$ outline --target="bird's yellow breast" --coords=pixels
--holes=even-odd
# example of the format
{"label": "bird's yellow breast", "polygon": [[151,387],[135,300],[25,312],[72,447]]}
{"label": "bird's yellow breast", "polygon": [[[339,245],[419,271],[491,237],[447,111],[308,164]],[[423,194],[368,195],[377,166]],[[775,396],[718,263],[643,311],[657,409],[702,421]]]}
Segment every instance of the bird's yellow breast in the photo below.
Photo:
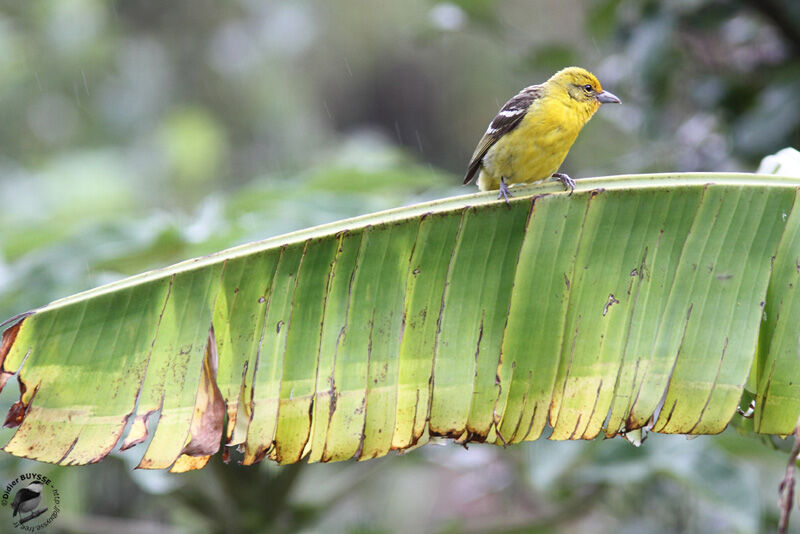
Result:
{"label": "bird's yellow breast", "polygon": [[583,126],[595,111],[578,109],[556,98],[546,96],[533,103],[525,116],[516,128],[499,139],[487,152],[483,159],[482,169],[477,183],[481,190],[498,189],[502,177],[507,184],[536,182],[547,179],[558,170]]}

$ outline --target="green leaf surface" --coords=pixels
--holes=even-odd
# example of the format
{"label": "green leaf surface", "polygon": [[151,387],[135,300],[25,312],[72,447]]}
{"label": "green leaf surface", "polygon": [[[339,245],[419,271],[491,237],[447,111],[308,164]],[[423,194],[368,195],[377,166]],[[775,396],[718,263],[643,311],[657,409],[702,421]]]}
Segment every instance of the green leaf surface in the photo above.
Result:
{"label": "green leaf surface", "polygon": [[143,449],[140,467],[181,471],[203,466],[219,441],[241,449],[247,464],[269,458],[281,463],[372,458],[423,444],[432,436],[507,444],[549,435],[551,439],[589,439],[646,427],[662,433],[704,434],[721,432],[733,417],[745,387],[756,397],[756,432],[790,434],[800,413],[800,296],[800,214],[795,207],[800,178],[742,174],[682,174],[605,177],[581,180],[571,196],[552,183],[517,187],[508,206],[491,193],[468,195],[368,215],[234,248],[71,296],[7,322],[0,351],[1,386],[18,380],[22,394],[7,416],[7,426],[18,427],[4,447],[13,455],[69,465],[99,461],[118,445]]}

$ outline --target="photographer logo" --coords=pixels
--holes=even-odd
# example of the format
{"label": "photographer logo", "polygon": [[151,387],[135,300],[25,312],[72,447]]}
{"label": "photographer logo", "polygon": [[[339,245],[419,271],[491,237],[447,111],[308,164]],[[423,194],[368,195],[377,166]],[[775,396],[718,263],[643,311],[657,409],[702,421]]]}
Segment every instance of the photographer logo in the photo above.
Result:
{"label": "photographer logo", "polygon": [[60,509],[60,494],[48,477],[37,473],[25,473],[6,483],[2,487],[2,495],[0,495],[0,509],[5,517],[5,521],[9,521],[14,528],[26,532],[38,532],[50,526],[58,516]]}

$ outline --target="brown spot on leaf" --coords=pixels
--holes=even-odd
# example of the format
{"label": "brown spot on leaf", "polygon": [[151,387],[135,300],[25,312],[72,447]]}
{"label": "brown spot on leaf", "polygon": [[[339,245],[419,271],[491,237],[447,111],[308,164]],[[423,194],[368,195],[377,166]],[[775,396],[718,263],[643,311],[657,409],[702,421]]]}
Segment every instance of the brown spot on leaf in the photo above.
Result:
{"label": "brown spot on leaf", "polygon": [[613,304],[621,302],[617,299],[616,299],[614,295],[610,293],[607,301],[603,309],[602,316],[606,316],[608,311]]}
{"label": "brown spot on leaf", "polygon": [[444,429],[429,427],[429,435],[431,436],[448,438],[452,439],[457,440],[461,438],[465,431],[464,429]]}

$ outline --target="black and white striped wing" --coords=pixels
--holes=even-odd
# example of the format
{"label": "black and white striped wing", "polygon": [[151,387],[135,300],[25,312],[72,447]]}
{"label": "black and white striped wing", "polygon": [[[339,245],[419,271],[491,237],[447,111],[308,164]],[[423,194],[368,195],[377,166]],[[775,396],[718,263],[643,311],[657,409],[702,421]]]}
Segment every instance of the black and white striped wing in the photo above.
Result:
{"label": "black and white striped wing", "polygon": [[519,124],[533,102],[542,95],[542,88],[539,84],[525,88],[507,102],[501,109],[492,121],[484,135],[479,142],[471,158],[463,183],[467,184],[473,180],[482,163],[483,158],[495,142],[511,131]]}
{"label": "black and white striped wing", "polygon": [[12,503],[12,509],[13,511],[12,516],[16,516],[17,514],[25,503],[39,498],[41,494],[39,492],[35,492],[27,488],[21,488],[17,493]]}

